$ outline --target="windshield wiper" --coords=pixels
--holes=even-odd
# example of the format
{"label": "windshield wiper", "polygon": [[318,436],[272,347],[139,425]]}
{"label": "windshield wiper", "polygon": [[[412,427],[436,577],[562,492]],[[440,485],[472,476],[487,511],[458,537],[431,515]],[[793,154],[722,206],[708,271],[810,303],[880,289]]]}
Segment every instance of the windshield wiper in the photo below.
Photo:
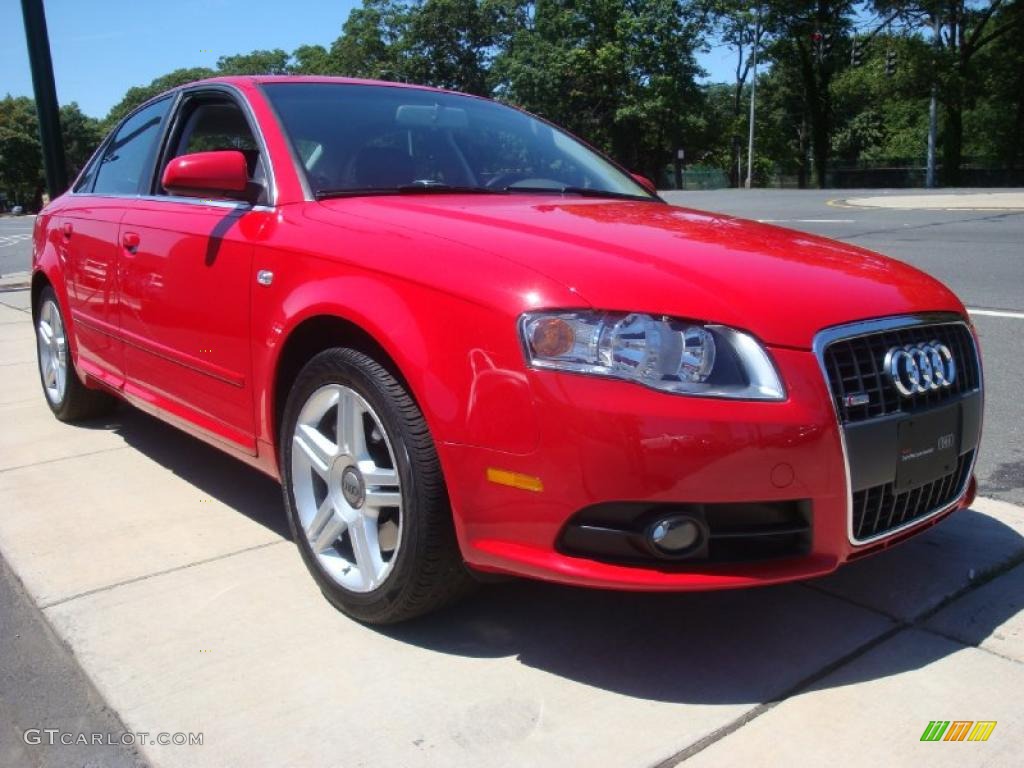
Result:
{"label": "windshield wiper", "polygon": [[415,183],[393,187],[379,188],[374,187],[318,190],[315,195],[317,200],[346,197],[365,196],[410,195],[427,194],[501,194],[502,191],[484,187],[471,186],[449,185],[441,183]]}
{"label": "windshield wiper", "polygon": [[645,201],[656,201],[657,198],[599,189],[573,186],[550,187],[544,186],[523,186],[511,185],[504,188],[506,193],[525,193],[534,194],[538,193],[559,194],[572,194],[587,197]]}

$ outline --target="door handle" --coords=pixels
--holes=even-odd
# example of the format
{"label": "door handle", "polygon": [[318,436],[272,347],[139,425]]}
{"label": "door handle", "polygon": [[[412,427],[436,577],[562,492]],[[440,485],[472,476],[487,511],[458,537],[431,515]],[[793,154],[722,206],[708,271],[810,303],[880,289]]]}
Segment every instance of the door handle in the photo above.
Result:
{"label": "door handle", "polygon": [[137,252],[140,242],[139,234],[132,232],[125,232],[122,236],[122,245],[127,251],[133,254]]}
{"label": "door handle", "polygon": [[63,224],[62,231],[63,237],[65,240],[69,240],[73,233],[73,225],[69,222]]}

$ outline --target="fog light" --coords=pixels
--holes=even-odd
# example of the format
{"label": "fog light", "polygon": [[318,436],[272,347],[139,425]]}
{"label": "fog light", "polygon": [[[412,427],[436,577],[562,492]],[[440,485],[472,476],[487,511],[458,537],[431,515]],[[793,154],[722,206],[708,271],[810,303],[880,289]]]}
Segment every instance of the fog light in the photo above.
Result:
{"label": "fog light", "polygon": [[676,515],[655,520],[648,528],[647,537],[650,544],[657,552],[670,556],[680,556],[701,546],[704,538],[704,528],[700,522],[694,518],[688,516]]}

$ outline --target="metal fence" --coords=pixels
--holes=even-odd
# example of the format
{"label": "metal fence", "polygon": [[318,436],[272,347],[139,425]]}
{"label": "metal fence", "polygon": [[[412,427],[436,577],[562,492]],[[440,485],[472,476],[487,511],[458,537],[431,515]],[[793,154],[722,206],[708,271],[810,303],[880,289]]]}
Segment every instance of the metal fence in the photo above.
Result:
{"label": "metal fence", "polygon": [[[864,188],[887,187],[891,188],[924,187],[926,180],[926,164],[924,159],[903,159],[895,159],[832,164],[826,174],[826,186],[832,188]],[[1024,168],[1007,166],[982,158],[965,158],[961,165],[958,186],[971,187],[990,187],[1019,186],[1024,184]],[[941,164],[936,169],[937,178],[941,181],[944,175]]]}
{"label": "metal fence", "polygon": [[[705,190],[726,188],[730,186],[728,174],[720,168],[701,166],[691,166],[683,168],[682,175],[683,183],[681,189],[688,190]],[[657,186],[661,189],[677,189],[674,167],[670,165],[664,169]]]}

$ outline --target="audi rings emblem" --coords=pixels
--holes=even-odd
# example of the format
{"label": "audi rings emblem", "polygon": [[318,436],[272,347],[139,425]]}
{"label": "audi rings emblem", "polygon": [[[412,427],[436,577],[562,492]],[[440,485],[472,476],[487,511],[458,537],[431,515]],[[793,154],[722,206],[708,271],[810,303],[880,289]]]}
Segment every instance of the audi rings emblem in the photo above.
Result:
{"label": "audi rings emblem", "polygon": [[952,386],[956,376],[956,363],[950,350],[947,346],[937,341],[891,348],[887,353],[884,362],[884,368],[897,390],[905,397],[909,397]]}

